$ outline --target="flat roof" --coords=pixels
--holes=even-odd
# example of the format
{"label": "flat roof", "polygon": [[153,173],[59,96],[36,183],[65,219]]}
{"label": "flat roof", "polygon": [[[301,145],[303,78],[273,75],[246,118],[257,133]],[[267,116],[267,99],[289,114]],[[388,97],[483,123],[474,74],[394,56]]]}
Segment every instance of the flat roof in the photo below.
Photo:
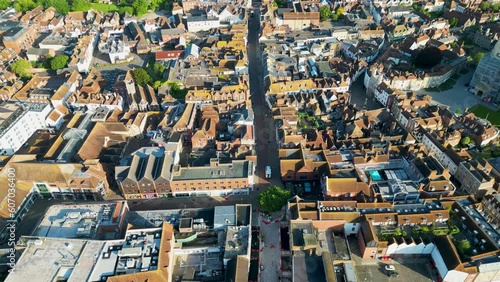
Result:
{"label": "flat roof", "polygon": [[325,275],[324,267],[322,258],[315,255],[311,256],[304,252],[298,251],[300,252],[294,252],[293,258],[293,271],[294,281],[322,282],[327,281]]}
{"label": "flat roof", "polygon": [[[93,204],[71,205],[55,205],[50,207],[45,214],[37,228],[34,234],[35,236],[59,238],[87,238],[92,239],[98,236],[98,229],[103,226],[118,225],[121,220],[117,219],[113,220],[113,216],[117,211],[119,215],[122,212],[115,209],[123,209],[123,202],[117,203],[111,202],[105,203]],[[114,231],[106,235],[114,239],[120,235],[120,231],[116,232]]]}
{"label": "flat roof", "polygon": [[235,258],[240,255],[245,255],[249,254],[249,245],[250,235],[251,229],[247,226],[238,227],[232,226],[227,227],[226,236],[225,247],[224,258]]}
{"label": "flat roof", "polygon": [[24,243],[26,247],[22,255],[16,263],[16,271],[12,273],[6,278],[5,282],[32,281],[53,281],[55,277],[66,278],[68,282],[76,282],[87,281],[88,276],[94,267],[94,263],[92,259],[79,259],[82,258],[93,258],[104,246],[107,242],[72,239],[23,237]]}
{"label": "flat roof", "polygon": [[208,226],[213,226],[214,216],[214,207],[198,209],[183,209],[161,210],[139,211],[130,211],[127,213],[126,220],[129,224],[133,225],[136,228],[149,228],[156,227],[164,221],[169,223],[174,226],[178,225],[180,221],[180,218],[192,218],[194,221],[198,219],[203,219],[203,223],[204,223]]}
{"label": "flat roof", "polygon": [[219,179],[240,178],[244,178],[248,177],[249,171],[249,161],[234,161],[230,164],[219,164],[219,166],[201,167],[181,167],[179,175],[174,175],[172,180],[188,180],[211,179]]}

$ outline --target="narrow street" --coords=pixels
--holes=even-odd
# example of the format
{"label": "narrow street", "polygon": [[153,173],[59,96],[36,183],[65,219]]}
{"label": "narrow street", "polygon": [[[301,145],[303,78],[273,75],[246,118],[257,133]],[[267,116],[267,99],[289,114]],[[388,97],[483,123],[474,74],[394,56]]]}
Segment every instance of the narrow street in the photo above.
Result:
{"label": "narrow street", "polygon": [[280,237],[279,233],[280,229],[279,230],[280,223],[275,221],[270,222],[261,220],[261,224],[260,230],[263,235],[263,239],[261,242],[260,263],[261,267],[260,276],[260,281],[264,282],[267,281],[279,281],[280,272],[281,256],[281,247],[279,241]]}
{"label": "narrow street", "polygon": [[[258,190],[257,194],[261,192],[271,185],[277,185],[282,186],[278,151],[278,145],[276,141],[276,131],[273,116],[265,98],[264,80],[263,73],[262,51],[259,43],[260,29],[260,10],[257,8],[250,16],[248,24],[248,51],[249,73],[251,97],[254,113],[254,121],[255,135],[257,147],[257,164],[255,186]],[[259,217],[260,233],[263,239],[260,244],[259,275],[259,281],[279,281],[280,274],[281,254],[279,222]],[[265,166],[271,166],[271,179],[265,179]],[[256,2],[253,7],[260,7]],[[256,212],[253,216],[260,216]],[[253,205],[258,205],[257,200]]]}
{"label": "narrow street", "polygon": [[[259,44],[260,22],[260,13],[259,9],[255,9],[254,14],[250,16],[248,24],[248,54],[249,70],[250,88],[251,94],[250,98],[252,102],[254,113],[254,127],[256,142],[257,159],[256,180],[256,187],[261,191],[269,186],[269,182],[273,185],[282,185],[280,175],[278,153],[278,145],[276,141],[276,134],[273,117],[265,99],[264,79],[263,74],[262,52]],[[265,179],[265,167],[269,165],[271,168],[271,179]]]}

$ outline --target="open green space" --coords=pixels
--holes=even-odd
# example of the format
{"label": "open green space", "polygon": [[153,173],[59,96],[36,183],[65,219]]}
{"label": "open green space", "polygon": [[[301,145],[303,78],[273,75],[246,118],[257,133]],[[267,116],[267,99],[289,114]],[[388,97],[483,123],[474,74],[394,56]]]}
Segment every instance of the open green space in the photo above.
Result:
{"label": "open green space", "polygon": [[498,126],[500,126],[500,111],[495,111],[483,105],[479,104],[478,104],[469,109],[469,110],[477,116],[483,118],[485,118],[490,121],[493,125]]}
{"label": "open green space", "polygon": [[95,10],[100,11],[104,13],[113,12],[117,12],[119,11],[119,7],[118,6],[114,4],[98,3],[91,3],[91,7]]}

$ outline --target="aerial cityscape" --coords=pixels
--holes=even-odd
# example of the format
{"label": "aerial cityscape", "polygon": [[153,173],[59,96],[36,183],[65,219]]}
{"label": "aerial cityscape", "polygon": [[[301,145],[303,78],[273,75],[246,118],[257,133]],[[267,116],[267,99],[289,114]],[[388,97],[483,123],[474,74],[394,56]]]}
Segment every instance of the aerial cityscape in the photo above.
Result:
{"label": "aerial cityscape", "polygon": [[500,0],[347,0],[343,1],[159,0],[0,0],[0,282],[183,282],[194,281],[260,282],[335,282],[380,281],[479,282],[500,281],[500,7]]}

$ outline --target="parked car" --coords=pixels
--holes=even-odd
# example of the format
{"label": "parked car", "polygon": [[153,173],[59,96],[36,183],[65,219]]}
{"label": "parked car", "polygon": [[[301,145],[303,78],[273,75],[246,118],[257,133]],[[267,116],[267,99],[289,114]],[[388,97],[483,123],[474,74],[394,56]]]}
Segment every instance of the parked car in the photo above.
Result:
{"label": "parked car", "polygon": [[394,265],[385,265],[385,270],[388,271],[395,271],[395,269]]}

